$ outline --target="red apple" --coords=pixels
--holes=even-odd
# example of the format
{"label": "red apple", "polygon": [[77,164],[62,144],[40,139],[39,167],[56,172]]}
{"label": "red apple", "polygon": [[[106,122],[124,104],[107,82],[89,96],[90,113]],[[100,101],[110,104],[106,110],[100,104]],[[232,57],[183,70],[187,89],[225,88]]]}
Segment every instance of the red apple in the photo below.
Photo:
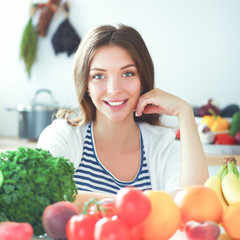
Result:
{"label": "red apple", "polygon": [[191,240],[201,240],[205,239],[210,240],[217,240],[220,234],[220,228],[215,222],[211,221],[206,221],[202,223],[201,223],[194,221],[191,221],[187,222],[184,228],[184,230],[188,239]]}
{"label": "red apple", "polygon": [[59,201],[47,206],[44,210],[43,212],[42,219],[43,227],[48,236],[54,239],[58,239],[58,240],[62,239],[66,239],[66,225],[68,221],[72,216],[80,214],[80,213],[77,207],[70,202],[64,201]]}

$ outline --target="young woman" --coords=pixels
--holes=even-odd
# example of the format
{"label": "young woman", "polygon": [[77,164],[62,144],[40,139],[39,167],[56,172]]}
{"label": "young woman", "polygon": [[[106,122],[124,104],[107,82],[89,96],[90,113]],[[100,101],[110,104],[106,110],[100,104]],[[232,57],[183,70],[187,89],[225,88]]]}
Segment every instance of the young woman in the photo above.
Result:
{"label": "young woman", "polygon": [[[206,160],[198,133],[192,109],[188,103],[178,97],[154,87],[154,69],[151,57],[141,36],[136,30],[128,26],[122,25],[117,27],[105,25],[96,28],[86,35],[75,54],[74,75],[76,90],[80,107],[79,116],[71,121],[68,117],[56,120],[42,132],[38,142],[38,147],[49,150],[54,155],[66,157],[74,163],[76,170],[74,178],[79,191],[79,197],[84,200],[93,196],[105,197],[114,194],[121,188],[125,186],[133,186],[143,190],[150,189],[161,189],[173,195],[178,189],[195,184],[203,184],[208,176],[208,170]],[[175,139],[175,135],[170,128],[162,126],[160,119],[162,114],[178,117],[181,134],[181,149]]]}

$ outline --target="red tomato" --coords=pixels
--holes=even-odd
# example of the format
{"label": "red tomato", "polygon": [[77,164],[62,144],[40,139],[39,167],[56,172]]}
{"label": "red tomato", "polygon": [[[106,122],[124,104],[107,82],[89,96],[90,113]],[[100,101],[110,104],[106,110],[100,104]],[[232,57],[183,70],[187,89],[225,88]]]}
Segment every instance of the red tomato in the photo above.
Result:
{"label": "red tomato", "polygon": [[151,204],[149,198],[140,190],[136,188],[132,187],[125,187],[121,189],[120,189],[115,197],[115,211],[119,218],[131,226],[137,225],[141,223],[149,214],[151,210]]}
{"label": "red tomato", "polygon": [[180,137],[180,129],[177,129],[176,132],[176,139],[178,139],[179,141]]}
{"label": "red tomato", "polygon": [[142,224],[140,224],[133,226],[131,229],[131,240],[141,240],[142,235],[143,231],[143,227]]}
{"label": "red tomato", "polygon": [[89,215],[94,215],[98,217],[98,218],[107,217],[111,217],[115,215],[114,206],[114,199],[112,198],[104,198],[98,203],[100,203],[99,210],[95,204],[90,206],[88,212]]}
{"label": "red tomato", "polygon": [[110,240],[108,239],[115,240],[132,240],[131,237],[131,231],[128,225],[121,220],[120,220],[116,215],[111,218],[105,217],[102,218],[96,223],[94,233],[95,240]]}
{"label": "red tomato", "polygon": [[220,133],[215,135],[214,144],[232,145],[236,144],[235,143],[234,136],[233,138],[230,134],[226,133]]}
{"label": "red tomato", "polygon": [[91,215],[84,215],[80,214],[82,215],[76,215],[70,218],[66,226],[66,231],[67,239],[70,240],[86,240],[86,239],[90,240],[94,240],[94,231],[95,225],[98,220],[99,219],[95,216]]}
{"label": "red tomato", "polygon": [[1,222],[0,225],[0,239],[3,240],[31,240],[33,235],[33,230],[32,226],[28,223],[10,222]]}

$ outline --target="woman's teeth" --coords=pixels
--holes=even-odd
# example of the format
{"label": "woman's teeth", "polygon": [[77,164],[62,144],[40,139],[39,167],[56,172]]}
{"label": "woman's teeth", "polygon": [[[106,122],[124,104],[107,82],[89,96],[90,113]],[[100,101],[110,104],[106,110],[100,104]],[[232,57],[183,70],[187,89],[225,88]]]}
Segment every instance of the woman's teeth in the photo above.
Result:
{"label": "woman's teeth", "polygon": [[109,105],[114,106],[118,106],[123,104],[125,102],[123,101],[119,102],[108,102]]}

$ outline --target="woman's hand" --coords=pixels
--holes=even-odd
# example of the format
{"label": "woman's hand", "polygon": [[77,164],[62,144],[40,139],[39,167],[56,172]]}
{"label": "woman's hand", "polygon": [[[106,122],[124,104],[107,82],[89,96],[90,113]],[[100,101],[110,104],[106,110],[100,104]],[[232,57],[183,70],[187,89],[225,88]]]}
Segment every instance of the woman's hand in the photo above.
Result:
{"label": "woman's hand", "polygon": [[141,116],[142,113],[147,114],[156,113],[168,115],[173,116],[177,116],[179,121],[179,125],[181,133],[181,164],[180,185],[182,188],[190,185],[199,184],[203,184],[208,177],[208,169],[206,160],[202,145],[198,133],[196,123],[193,112],[192,107],[186,102],[180,98],[164,91],[156,88],[140,96],[136,108],[136,116]]}
{"label": "woman's hand", "polygon": [[163,114],[173,116],[178,116],[182,109],[183,109],[187,106],[189,107],[188,103],[183,100],[180,98],[157,88],[155,88],[150,91],[140,96],[135,110],[136,112],[136,116],[140,116],[143,114],[141,113],[148,114],[156,113]]}

